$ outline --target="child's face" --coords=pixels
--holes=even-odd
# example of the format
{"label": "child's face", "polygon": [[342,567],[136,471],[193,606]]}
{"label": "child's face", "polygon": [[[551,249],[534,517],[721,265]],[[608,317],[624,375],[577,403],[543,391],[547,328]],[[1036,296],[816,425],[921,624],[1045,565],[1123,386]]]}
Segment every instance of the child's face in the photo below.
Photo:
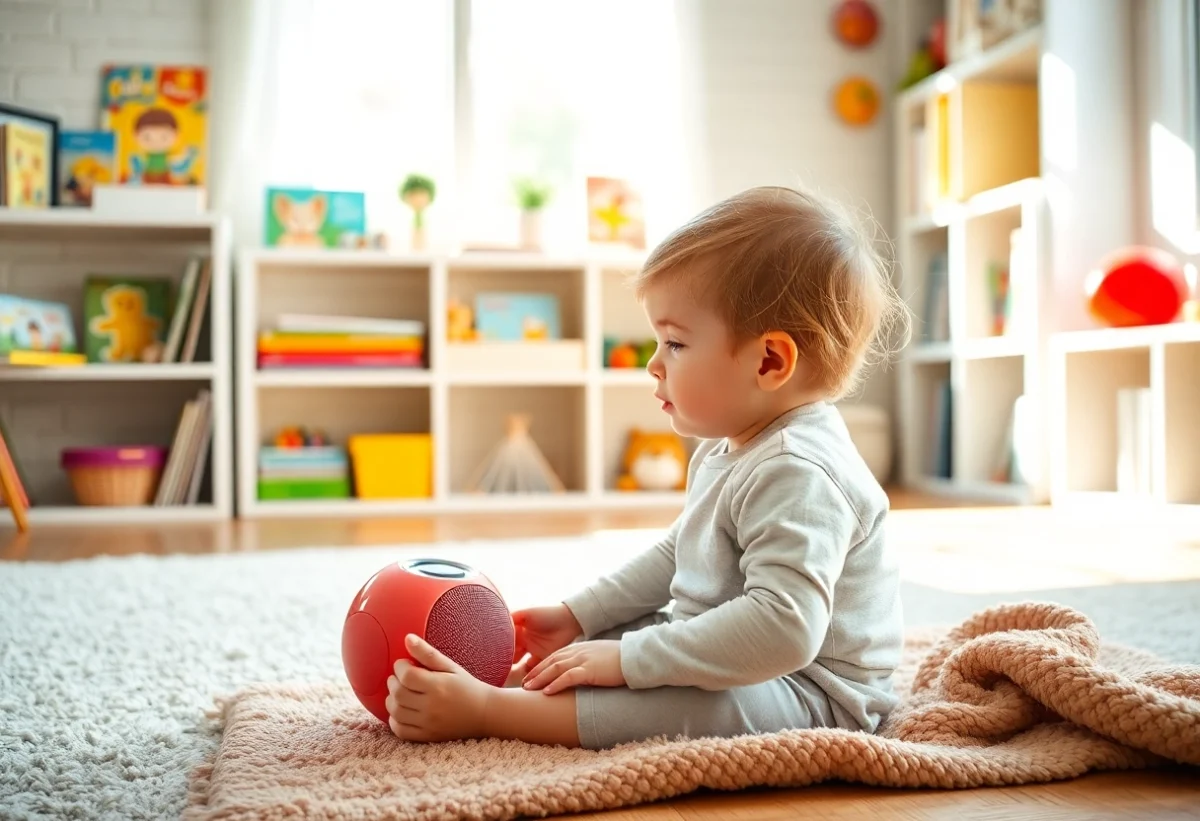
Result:
{"label": "child's face", "polygon": [[714,311],[698,304],[683,287],[675,284],[652,285],[643,296],[643,306],[656,334],[658,346],[646,369],[656,380],[655,397],[664,403],[662,408],[670,417],[673,430],[680,435],[704,438],[734,437],[754,424],[761,410],[757,405],[762,393],[757,383],[758,359],[752,342],[734,349],[725,323]]}

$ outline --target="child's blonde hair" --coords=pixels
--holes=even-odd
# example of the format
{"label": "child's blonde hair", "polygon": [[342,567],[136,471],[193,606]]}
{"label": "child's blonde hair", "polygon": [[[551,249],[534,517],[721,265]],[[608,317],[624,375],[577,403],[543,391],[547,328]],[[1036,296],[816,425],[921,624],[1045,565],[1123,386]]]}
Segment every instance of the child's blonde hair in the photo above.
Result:
{"label": "child's blonde hair", "polygon": [[818,389],[834,400],[854,390],[866,363],[889,353],[888,337],[899,331],[901,347],[907,340],[909,311],[892,286],[889,268],[860,222],[839,204],[809,192],[782,187],[757,187],[723,200],[693,218],[657,246],[632,282],[639,298],[651,284],[677,280],[723,316],[736,345],[770,331],[785,331],[794,339],[805,362],[809,364]]}

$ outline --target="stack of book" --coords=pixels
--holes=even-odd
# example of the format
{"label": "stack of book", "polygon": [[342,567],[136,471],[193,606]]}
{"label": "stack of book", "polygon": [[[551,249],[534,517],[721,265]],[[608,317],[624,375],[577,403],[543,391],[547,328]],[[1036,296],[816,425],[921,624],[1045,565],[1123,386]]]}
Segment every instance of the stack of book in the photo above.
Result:
{"label": "stack of book", "polygon": [[261,447],[259,456],[258,498],[262,500],[332,498],[348,498],[350,494],[350,479],[349,460],[344,447],[323,445],[298,447]]}
{"label": "stack of book", "polygon": [[259,369],[284,368],[424,368],[425,326],[421,321],[407,320],[286,314],[279,318],[276,329],[259,333],[257,352]]}
{"label": "stack of book", "polygon": [[202,388],[194,398],[187,401],[180,416],[154,501],[154,506],[194,505],[198,503],[202,482],[208,461],[213,427],[213,410],[211,390]]}

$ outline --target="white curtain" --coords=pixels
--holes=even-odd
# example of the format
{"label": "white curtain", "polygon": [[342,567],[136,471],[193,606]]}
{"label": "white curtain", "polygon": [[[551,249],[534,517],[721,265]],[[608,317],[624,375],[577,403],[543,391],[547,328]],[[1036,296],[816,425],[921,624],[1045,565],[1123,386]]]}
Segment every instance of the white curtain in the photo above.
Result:
{"label": "white curtain", "polygon": [[[213,208],[231,216],[238,244],[261,244],[266,186],[301,186],[366,192],[367,230],[404,234],[410,215],[396,193],[404,176],[413,171],[449,182],[454,169],[451,0],[214,0],[212,7],[213,108],[210,119],[213,151]],[[431,214],[430,237],[447,224],[432,217],[453,207],[453,185],[443,185]]]}

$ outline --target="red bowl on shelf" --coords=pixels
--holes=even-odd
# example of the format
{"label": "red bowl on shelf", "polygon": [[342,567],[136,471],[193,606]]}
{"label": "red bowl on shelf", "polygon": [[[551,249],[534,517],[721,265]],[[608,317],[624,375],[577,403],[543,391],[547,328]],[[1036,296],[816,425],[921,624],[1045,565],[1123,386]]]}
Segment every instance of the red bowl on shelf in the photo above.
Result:
{"label": "red bowl on shelf", "polygon": [[61,455],[61,465],[68,474],[78,504],[86,506],[141,506],[151,504],[156,493],[166,459],[167,449],[160,446],[127,446],[65,448]]}

